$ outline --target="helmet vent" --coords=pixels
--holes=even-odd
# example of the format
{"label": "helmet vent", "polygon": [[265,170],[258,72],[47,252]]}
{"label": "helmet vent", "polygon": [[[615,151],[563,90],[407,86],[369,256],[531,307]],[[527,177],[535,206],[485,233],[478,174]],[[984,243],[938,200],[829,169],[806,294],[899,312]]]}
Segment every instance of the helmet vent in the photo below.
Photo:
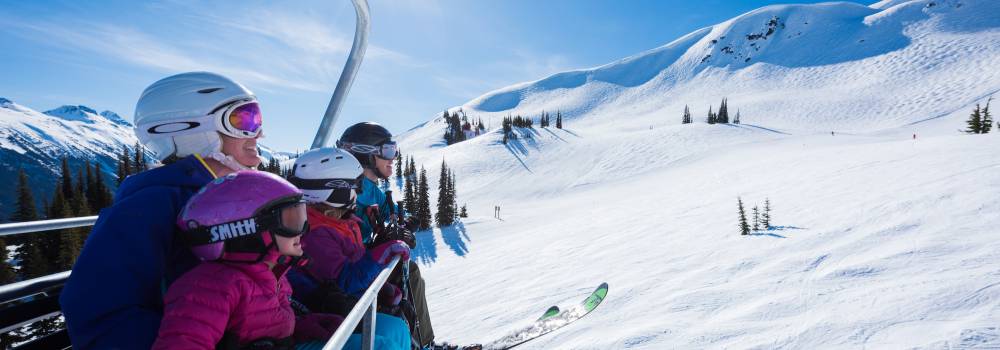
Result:
{"label": "helmet vent", "polygon": [[215,92],[222,89],[221,87],[217,87],[215,88],[208,88],[199,90],[196,92],[203,94],[207,94]]}

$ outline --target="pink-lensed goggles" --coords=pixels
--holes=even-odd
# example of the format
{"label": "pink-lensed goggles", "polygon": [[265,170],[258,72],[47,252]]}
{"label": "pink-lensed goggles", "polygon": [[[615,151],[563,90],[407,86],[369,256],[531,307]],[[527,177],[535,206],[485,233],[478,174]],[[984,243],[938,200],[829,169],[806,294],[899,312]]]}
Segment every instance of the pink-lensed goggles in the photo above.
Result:
{"label": "pink-lensed goggles", "polygon": [[241,100],[219,108],[211,114],[221,125],[219,131],[226,135],[238,138],[252,138],[256,137],[260,134],[262,127],[262,115],[258,103],[254,100]]}

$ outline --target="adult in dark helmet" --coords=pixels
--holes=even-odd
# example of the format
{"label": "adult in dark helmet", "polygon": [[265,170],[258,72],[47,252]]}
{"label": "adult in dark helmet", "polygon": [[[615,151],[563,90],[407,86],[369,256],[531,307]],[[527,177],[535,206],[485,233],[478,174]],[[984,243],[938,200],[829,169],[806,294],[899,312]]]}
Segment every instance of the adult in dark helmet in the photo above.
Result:
{"label": "adult in dark helmet", "polygon": [[217,74],[202,71],[171,76],[151,84],[140,96],[134,117],[138,140],[164,165],[129,177],[122,182],[115,195],[115,203],[101,212],[59,299],[74,349],[149,349],[156,338],[163,312],[163,291],[182,274],[196,265],[198,261],[177,235],[176,218],[188,199],[214,178],[259,165],[256,140],[262,133],[262,117],[255,95],[239,83]]}
{"label": "adult in dark helmet", "polygon": [[[387,179],[392,173],[393,161],[398,155],[397,143],[392,140],[392,135],[385,127],[373,122],[361,122],[347,128],[337,142],[337,146],[350,152],[363,166],[363,176],[357,200],[356,215],[362,219],[361,229],[365,243],[372,246],[391,240],[400,240],[406,242],[411,248],[415,248],[416,242],[411,232],[397,218],[399,211],[377,184],[380,179]],[[409,280],[410,300],[416,314],[413,321],[414,330],[413,335],[421,346],[433,344],[434,335],[425,296],[425,286],[417,264],[409,260]],[[398,272],[392,279],[400,286],[402,277]],[[400,222],[397,226],[394,222]]]}

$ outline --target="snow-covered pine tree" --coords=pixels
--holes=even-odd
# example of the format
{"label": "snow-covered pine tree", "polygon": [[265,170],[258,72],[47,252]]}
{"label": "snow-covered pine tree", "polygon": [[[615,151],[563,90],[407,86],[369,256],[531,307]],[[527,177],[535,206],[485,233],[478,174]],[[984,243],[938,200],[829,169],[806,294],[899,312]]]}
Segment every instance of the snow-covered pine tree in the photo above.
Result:
{"label": "snow-covered pine tree", "polygon": [[411,176],[404,176],[403,180],[404,182],[404,195],[403,202],[404,204],[402,209],[404,212],[415,213],[416,205],[415,197],[414,193],[415,191],[414,182]]}
{"label": "snow-covered pine tree", "polygon": [[740,115],[740,111],[738,110],[734,120],[734,124],[741,124]]}
{"label": "snow-covered pine tree", "polygon": [[561,111],[557,111],[556,128],[561,129],[563,128],[563,125]]}
{"label": "snow-covered pine tree", "polygon": [[[460,218],[466,218],[468,217],[467,208],[467,204],[463,204],[460,210],[459,215]],[[0,241],[1,244],[3,242],[1,241]]]}
{"label": "snow-covered pine tree", "polygon": [[712,106],[710,106],[708,113],[707,119],[707,123],[710,124],[716,124],[717,121],[716,116],[713,112],[712,110]]}
{"label": "snow-covered pine tree", "polygon": [[772,219],[770,212],[771,212],[771,208],[769,198],[766,198],[763,212],[762,217],[762,229],[767,230],[771,228],[770,224]]}
{"label": "snow-covered pine tree", "polygon": [[682,124],[688,124],[692,122],[691,113],[690,115],[689,106],[685,105],[683,114],[682,119]]}
{"label": "snow-covered pine tree", "polygon": [[758,231],[759,229],[759,224],[760,220],[759,215],[759,210],[757,205],[755,205],[752,209],[753,214],[752,223],[752,230],[754,231]]}
{"label": "snow-covered pine tree", "polygon": [[976,103],[976,106],[970,117],[967,121],[967,128],[966,133],[973,134],[978,134],[982,132],[982,121],[980,105]]}
{"label": "snow-covered pine tree", "polygon": [[750,228],[747,222],[746,214],[744,208],[742,201],[740,197],[738,197],[739,224],[739,228],[742,235],[748,235],[750,232]]}

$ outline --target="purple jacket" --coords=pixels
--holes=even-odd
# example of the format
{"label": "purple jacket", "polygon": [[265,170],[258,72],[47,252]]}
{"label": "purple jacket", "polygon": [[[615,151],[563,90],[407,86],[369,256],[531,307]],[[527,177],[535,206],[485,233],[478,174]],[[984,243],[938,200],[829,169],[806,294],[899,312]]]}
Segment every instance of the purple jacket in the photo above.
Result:
{"label": "purple jacket", "polygon": [[279,278],[265,263],[245,264],[213,262],[205,262],[191,270],[172,284],[165,296],[164,316],[153,349],[214,349],[225,333],[236,335],[240,346],[264,338],[280,339],[292,336],[295,326],[295,316],[289,301],[292,290],[283,273]]}
{"label": "purple jacket", "polygon": [[[311,230],[302,237],[303,249],[310,258],[310,262],[305,268],[305,272],[317,282],[334,281],[346,293],[359,297],[374,280],[383,267],[372,259],[366,250],[362,240],[359,225],[360,219],[352,216],[349,220],[340,220],[328,217],[310,207],[307,212]],[[297,284],[295,288],[300,289]]]}

